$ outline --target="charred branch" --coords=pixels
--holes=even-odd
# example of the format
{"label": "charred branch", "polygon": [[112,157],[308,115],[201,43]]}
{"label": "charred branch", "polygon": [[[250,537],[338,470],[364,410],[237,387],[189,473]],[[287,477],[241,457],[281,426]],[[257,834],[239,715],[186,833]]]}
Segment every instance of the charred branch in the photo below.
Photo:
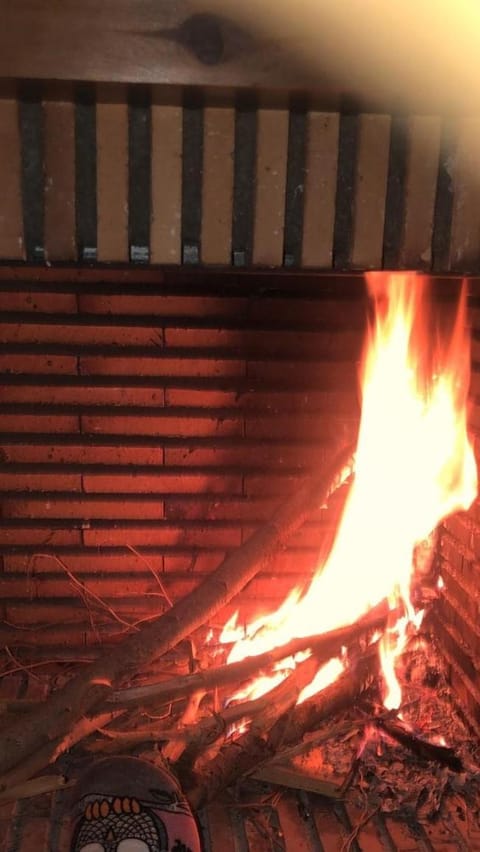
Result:
{"label": "charred branch", "polygon": [[417,757],[423,760],[435,762],[450,769],[451,771],[459,773],[464,771],[463,762],[455,752],[453,748],[435,744],[415,735],[400,719],[396,718],[395,720],[386,719],[376,720],[375,723],[377,727],[388,735],[401,745],[409,750]]}
{"label": "charred branch", "polygon": [[352,625],[336,629],[317,636],[295,639],[286,644],[259,655],[248,657],[238,662],[224,665],[180,677],[172,678],[159,683],[116,691],[108,701],[109,705],[125,708],[132,706],[144,706],[150,703],[165,703],[189,696],[200,690],[205,692],[214,688],[223,687],[233,683],[237,685],[264,671],[270,671],[275,663],[292,657],[301,652],[311,649],[319,662],[323,662],[338,654],[343,646],[349,646],[377,628],[384,626],[389,612],[386,600],[374,608],[363,618]]}
{"label": "charred branch", "polygon": [[90,666],[84,669],[61,689],[56,692],[40,707],[9,726],[0,739],[0,775],[5,776],[18,766],[17,784],[32,776],[31,764],[46,752],[50,753],[53,741],[57,746],[82,717],[90,714],[104,702],[111,693],[112,687],[150,662],[154,657],[162,655],[203,624],[236,595],[274,555],[303,523],[309,514],[327,501],[329,497],[345,480],[352,471],[353,465],[352,449],[348,448],[339,453],[321,476],[313,478],[283,504],[270,521],[260,528],[238,549],[226,557],[217,570],[207,577],[194,592],[177,603],[167,612],[135,633],[130,635],[113,651],[109,650]]}

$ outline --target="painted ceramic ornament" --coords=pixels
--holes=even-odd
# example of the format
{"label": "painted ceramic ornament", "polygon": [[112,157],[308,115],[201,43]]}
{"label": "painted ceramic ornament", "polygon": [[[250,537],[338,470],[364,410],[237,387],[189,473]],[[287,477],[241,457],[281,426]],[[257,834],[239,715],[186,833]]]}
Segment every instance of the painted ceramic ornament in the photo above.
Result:
{"label": "painted ceramic ornament", "polygon": [[200,852],[201,846],[197,827],[188,803],[176,780],[167,770],[134,757],[114,757],[101,760],[93,764],[79,780],[74,790],[73,807],[73,829],[71,845],[71,852]]}

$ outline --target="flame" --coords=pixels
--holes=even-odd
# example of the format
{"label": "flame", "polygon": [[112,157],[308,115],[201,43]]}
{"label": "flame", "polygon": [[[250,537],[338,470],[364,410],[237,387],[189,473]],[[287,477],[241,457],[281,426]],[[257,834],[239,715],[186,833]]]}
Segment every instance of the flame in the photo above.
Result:
{"label": "flame", "polygon": [[401,693],[395,675],[395,657],[405,643],[408,623],[416,617],[409,595],[416,545],[428,538],[443,517],[470,506],[477,494],[477,468],[467,429],[467,400],[470,358],[469,339],[466,329],[466,289],[464,285],[453,322],[443,323],[428,305],[428,280],[409,273],[371,273],[366,278],[374,310],[374,321],[369,327],[361,372],[362,403],[355,476],[331,552],[324,566],[319,568],[303,598],[296,589],[276,612],[252,624],[233,647],[229,661],[256,654],[297,637],[315,635],[353,622],[386,597],[394,604],[403,599],[408,617],[386,631],[381,643],[381,656],[386,685],[386,706],[400,707]]}

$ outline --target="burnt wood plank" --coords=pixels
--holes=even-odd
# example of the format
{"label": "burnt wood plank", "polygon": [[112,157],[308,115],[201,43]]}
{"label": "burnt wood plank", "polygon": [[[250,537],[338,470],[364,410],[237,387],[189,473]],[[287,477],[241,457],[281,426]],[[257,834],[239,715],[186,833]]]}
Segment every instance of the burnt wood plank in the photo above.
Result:
{"label": "burnt wood plank", "polygon": [[78,86],[75,95],[75,192],[76,214],[76,237],[78,256],[81,260],[95,260],[97,251],[97,210],[96,191],[97,179],[96,150],[96,114],[95,91],[93,87],[87,86]]}
{"label": "burnt wood plank", "polygon": [[405,116],[394,116],[392,119],[388,171],[384,234],[383,266],[387,269],[395,270],[399,265],[401,248],[404,238],[405,214],[405,181],[407,165],[407,122]]}
{"label": "burnt wood plank", "polygon": [[45,256],[50,261],[73,261],[76,257],[75,198],[75,110],[73,100],[48,100],[44,102],[45,156]]}
{"label": "burnt wood plank", "polygon": [[251,265],[253,238],[254,203],[256,169],[257,112],[254,98],[243,95],[237,101],[235,116],[233,216],[232,229],[232,259],[234,267],[244,267]]}
{"label": "burnt wood plank", "polygon": [[0,99],[0,185],[1,189],[0,200],[0,257],[15,260],[21,260],[24,256],[24,243],[22,213],[21,174],[21,151],[18,101],[14,98]]}
{"label": "burnt wood plank", "polygon": [[147,89],[140,87],[130,91],[128,98],[128,150],[129,176],[128,203],[129,257],[131,262],[148,262],[150,255],[151,185],[151,126],[150,93]]}
{"label": "burnt wood plank", "polygon": [[38,87],[29,86],[22,88],[19,107],[21,146],[21,175],[25,252],[27,261],[42,261],[44,257],[44,121],[41,98]]}
{"label": "burnt wood plank", "polygon": [[453,165],[453,203],[450,250],[451,269],[458,272],[470,272],[478,269],[480,262],[480,177],[478,171],[478,155],[480,140],[480,119],[470,117],[457,121],[456,126],[456,147]]}
{"label": "burnt wood plank", "polygon": [[436,188],[432,242],[432,268],[435,273],[450,271],[450,249],[453,207],[453,191],[452,168],[454,153],[452,125],[448,122],[442,120],[441,127],[439,161]]}
{"label": "burnt wood plank", "polygon": [[439,165],[441,123],[439,117],[429,116],[410,116],[407,121],[408,147],[405,186],[405,215],[403,239],[399,255],[399,266],[408,269],[430,269],[432,262],[432,238]]}
{"label": "burnt wood plank", "polygon": [[127,261],[129,256],[128,245],[128,108],[125,92],[119,89],[115,95],[100,89],[98,95],[96,121],[97,153],[97,256],[99,261]]}
{"label": "burnt wood plank", "polygon": [[291,109],[289,117],[288,149],[285,214],[284,265],[288,267],[293,266],[297,267],[301,265],[305,179],[306,125],[307,121],[306,110],[299,106]]}
{"label": "burnt wood plank", "polygon": [[182,183],[182,263],[187,264],[198,264],[200,260],[202,197],[203,146],[204,132],[204,115],[202,99],[191,91],[186,91],[184,98],[183,116]]}
{"label": "burnt wood plank", "polygon": [[340,116],[338,147],[338,154],[333,249],[333,266],[339,270],[346,269],[350,266],[353,234],[355,181],[357,164],[358,150],[359,122],[358,116],[349,114]]}

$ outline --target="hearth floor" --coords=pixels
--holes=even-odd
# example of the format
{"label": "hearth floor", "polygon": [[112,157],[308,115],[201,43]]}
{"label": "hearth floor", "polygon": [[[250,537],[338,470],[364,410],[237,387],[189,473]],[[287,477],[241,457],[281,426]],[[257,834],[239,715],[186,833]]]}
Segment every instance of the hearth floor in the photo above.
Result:
{"label": "hearth floor", "polygon": [[[326,797],[308,789],[296,790],[259,780],[246,782],[222,799],[218,799],[198,814],[203,843],[203,852],[374,852],[381,850],[407,852],[480,852],[480,786],[478,782],[478,746],[455,711],[448,686],[442,676],[441,662],[431,645],[424,643],[417,646],[405,659],[402,675],[405,704],[404,718],[429,739],[442,735],[464,763],[465,772],[453,772],[447,767],[423,761],[393,741],[365,735],[368,715],[365,702],[323,725],[325,730],[341,724],[350,731],[296,756],[292,768],[314,778],[314,787],[336,788],[337,794]],[[0,852],[69,852],[68,788],[49,794],[0,805]],[[0,699],[45,697],[45,682],[24,672],[0,679]],[[65,756],[62,770],[73,780],[76,762]],[[353,766],[355,771],[343,796],[338,798],[338,789],[349,775]],[[362,741],[365,747],[357,764],[355,758]]]}

